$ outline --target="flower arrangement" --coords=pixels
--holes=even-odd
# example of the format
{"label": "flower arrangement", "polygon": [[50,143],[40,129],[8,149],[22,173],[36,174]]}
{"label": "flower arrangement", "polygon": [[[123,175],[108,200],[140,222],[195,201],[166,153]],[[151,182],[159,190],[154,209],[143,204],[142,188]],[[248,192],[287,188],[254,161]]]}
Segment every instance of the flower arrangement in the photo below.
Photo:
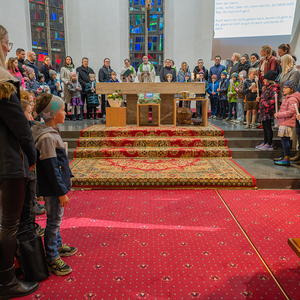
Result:
{"label": "flower arrangement", "polygon": [[108,96],[107,98],[109,103],[111,107],[121,107],[124,101],[124,98],[122,93],[121,90],[116,90],[113,94],[109,95]]}

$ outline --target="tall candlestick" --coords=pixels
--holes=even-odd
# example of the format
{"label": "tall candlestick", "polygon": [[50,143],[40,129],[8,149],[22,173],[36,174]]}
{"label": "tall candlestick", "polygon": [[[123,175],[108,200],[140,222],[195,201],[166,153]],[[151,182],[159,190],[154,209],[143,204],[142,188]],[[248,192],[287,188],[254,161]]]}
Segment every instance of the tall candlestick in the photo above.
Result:
{"label": "tall candlestick", "polygon": [[257,93],[257,97],[259,97],[259,88],[258,77],[255,77],[256,83]]}
{"label": "tall candlestick", "polygon": [[79,72],[77,72],[77,88],[79,85],[78,86],[79,79]]}
{"label": "tall candlestick", "polygon": [[214,82],[212,82],[212,85],[213,89],[212,87],[213,91],[214,92],[215,92],[214,89]]}
{"label": "tall candlestick", "polygon": [[230,79],[230,92],[232,92],[232,87],[233,81],[234,80]]}
{"label": "tall candlestick", "polygon": [[278,103],[277,94],[275,91],[275,112],[278,113]]}

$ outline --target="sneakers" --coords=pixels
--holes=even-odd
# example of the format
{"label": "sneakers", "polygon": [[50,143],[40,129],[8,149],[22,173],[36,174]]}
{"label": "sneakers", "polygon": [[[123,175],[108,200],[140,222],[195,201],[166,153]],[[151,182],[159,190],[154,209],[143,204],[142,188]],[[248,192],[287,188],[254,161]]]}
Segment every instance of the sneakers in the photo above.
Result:
{"label": "sneakers", "polygon": [[288,166],[290,166],[290,156],[284,156],[282,160],[278,161],[274,161],[275,165]]}
{"label": "sneakers", "polygon": [[267,144],[263,143],[254,147],[257,149],[261,149],[261,147],[263,147]]}
{"label": "sneakers", "polygon": [[245,124],[247,125],[243,128],[248,129],[250,128],[250,124]]}
{"label": "sneakers", "polygon": [[58,275],[62,276],[67,275],[72,272],[72,271],[71,267],[66,264],[61,258],[62,257],[58,257],[58,258],[51,261],[47,261],[48,265],[48,270],[56,275]]}
{"label": "sneakers", "polygon": [[211,115],[207,118],[209,119],[213,119],[213,115]]}
{"label": "sneakers", "polygon": [[230,118],[226,117],[228,118],[223,119],[223,121],[230,121]]}
{"label": "sneakers", "polygon": [[43,228],[39,225],[37,229],[36,230],[36,234],[41,237],[43,237],[45,232],[45,229]]}
{"label": "sneakers", "polygon": [[64,244],[62,244],[58,249],[58,251],[61,257],[68,257],[73,255],[77,253],[78,249],[74,247],[70,247]]}
{"label": "sneakers", "polygon": [[251,128],[254,129],[256,129],[256,125],[254,124],[252,124]]}
{"label": "sneakers", "polygon": [[36,215],[41,215],[45,213],[46,211],[46,207],[38,202],[37,202],[35,210],[36,210]]}
{"label": "sneakers", "polygon": [[217,116],[215,115],[214,114],[212,118],[214,119],[217,119]]}
{"label": "sneakers", "polygon": [[260,149],[261,150],[265,151],[266,150],[273,150],[273,149],[272,145],[264,144],[266,145],[261,146]]}

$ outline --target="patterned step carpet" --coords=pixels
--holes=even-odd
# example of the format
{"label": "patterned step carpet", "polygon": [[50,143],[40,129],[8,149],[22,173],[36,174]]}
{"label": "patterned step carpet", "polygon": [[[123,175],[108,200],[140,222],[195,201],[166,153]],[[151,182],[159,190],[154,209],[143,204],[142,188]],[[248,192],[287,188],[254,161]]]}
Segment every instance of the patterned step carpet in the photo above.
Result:
{"label": "patterned step carpet", "polygon": [[108,188],[117,187],[135,187],[139,188],[148,187],[239,187],[252,188],[256,186],[256,180],[231,159],[231,152],[227,147],[227,143],[222,130],[213,125],[206,127],[175,127],[171,126],[153,127],[141,127],[131,126],[120,128],[107,128],[103,125],[94,125],[81,131],[81,136],[77,143],[78,147],[74,152],[74,159],[70,165],[74,175],[73,186],[78,187]]}
{"label": "patterned step carpet", "polygon": [[[40,283],[41,287],[36,293],[22,299],[90,299],[94,300],[127,299],[211,299],[216,300],[249,299],[278,300],[291,299],[300,299],[298,258],[289,248],[286,242],[288,237],[297,237],[296,227],[297,217],[296,204],[300,202],[300,197],[297,191],[220,191],[233,210],[246,233],[245,234],[228,209],[216,190],[159,190],[109,190],[75,191],[69,206],[65,208],[61,231],[63,242],[78,247],[78,252],[75,256],[64,258],[74,271],[65,277],[53,276]],[[38,222],[44,227],[46,215],[38,217]],[[251,238],[253,245],[249,241],[247,235]],[[288,210],[289,214],[283,214]],[[268,214],[269,218],[263,217]],[[258,248],[261,258],[257,252]]]}

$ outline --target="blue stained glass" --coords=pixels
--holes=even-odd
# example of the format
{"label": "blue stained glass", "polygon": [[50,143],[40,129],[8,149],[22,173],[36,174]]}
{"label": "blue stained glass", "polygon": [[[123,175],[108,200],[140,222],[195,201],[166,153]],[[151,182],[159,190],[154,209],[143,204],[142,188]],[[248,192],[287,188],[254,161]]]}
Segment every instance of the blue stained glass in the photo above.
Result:
{"label": "blue stained glass", "polygon": [[136,25],[140,25],[141,23],[141,19],[136,19]]}
{"label": "blue stained glass", "polygon": [[135,28],[135,33],[139,33],[139,28]]}
{"label": "blue stained glass", "polygon": [[139,44],[135,44],[135,51],[140,51],[141,49],[141,45]]}
{"label": "blue stained glass", "polygon": [[158,15],[152,15],[152,18],[158,19],[157,18]]}
{"label": "blue stained glass", "polygon": [[37,42],[35,41],[33,41],[33,45],[37,45]]}
{"label": "blue stained glass", "polygon": [[139,5],[139,0],[134,0],[134,5]]}
{"label": "blue stained glass", "polygon": [[141,0],[141,5],[145,5],[145,0]]}
{"label": "blue stained glass", "polygon": [[157,42],[157,37],[153,37],[153,42]]}
{"label": "blue stained glass", "polygon": [[43,42],[41,42],[41,46],[45,46],[45,43]]}
{"label": "blue stained glass", "polygon": [[130,43],[134,42],[133,41],[133,39],[130,39]]}
{"label": "blue stained glass", "polygon": [[160,23],[160,30],[163,30],[163,23]]}
{"label": "blue stained glass", "polygon": [[161,0],[158,0],[158,5],[161,5]]}
{"label": "blue stained glass", "polygon": [[130,25],[130,29],[133,29],[133,25]]}
{"label": "blue stained glass", "polygon": [[158,12],[161,12],[161,8],[159,6],[157,9]]}
{"label": "blue stained glass", "polygon": [[152,43],[148,43],[148,49],[151,49],[152,47]]}
{"label": "blue stained glass", "polygon": [[50,16],[49,16],[51,20],[57,20],[57,14],[55,13],[50,13]]}
{"label": "blue stained glass", "polygon": [[132,51],[132,44],[130,44],[130,51]]}
{"label": "blue stained glass", "polygon": [[136,42],[139,43],[141,42],[141,37],[136,37]]}
{"label": "blue stained glass", "polygon": [[139,33],[143,33],[143,26],[142,26],[140,27],[139,28]]}

